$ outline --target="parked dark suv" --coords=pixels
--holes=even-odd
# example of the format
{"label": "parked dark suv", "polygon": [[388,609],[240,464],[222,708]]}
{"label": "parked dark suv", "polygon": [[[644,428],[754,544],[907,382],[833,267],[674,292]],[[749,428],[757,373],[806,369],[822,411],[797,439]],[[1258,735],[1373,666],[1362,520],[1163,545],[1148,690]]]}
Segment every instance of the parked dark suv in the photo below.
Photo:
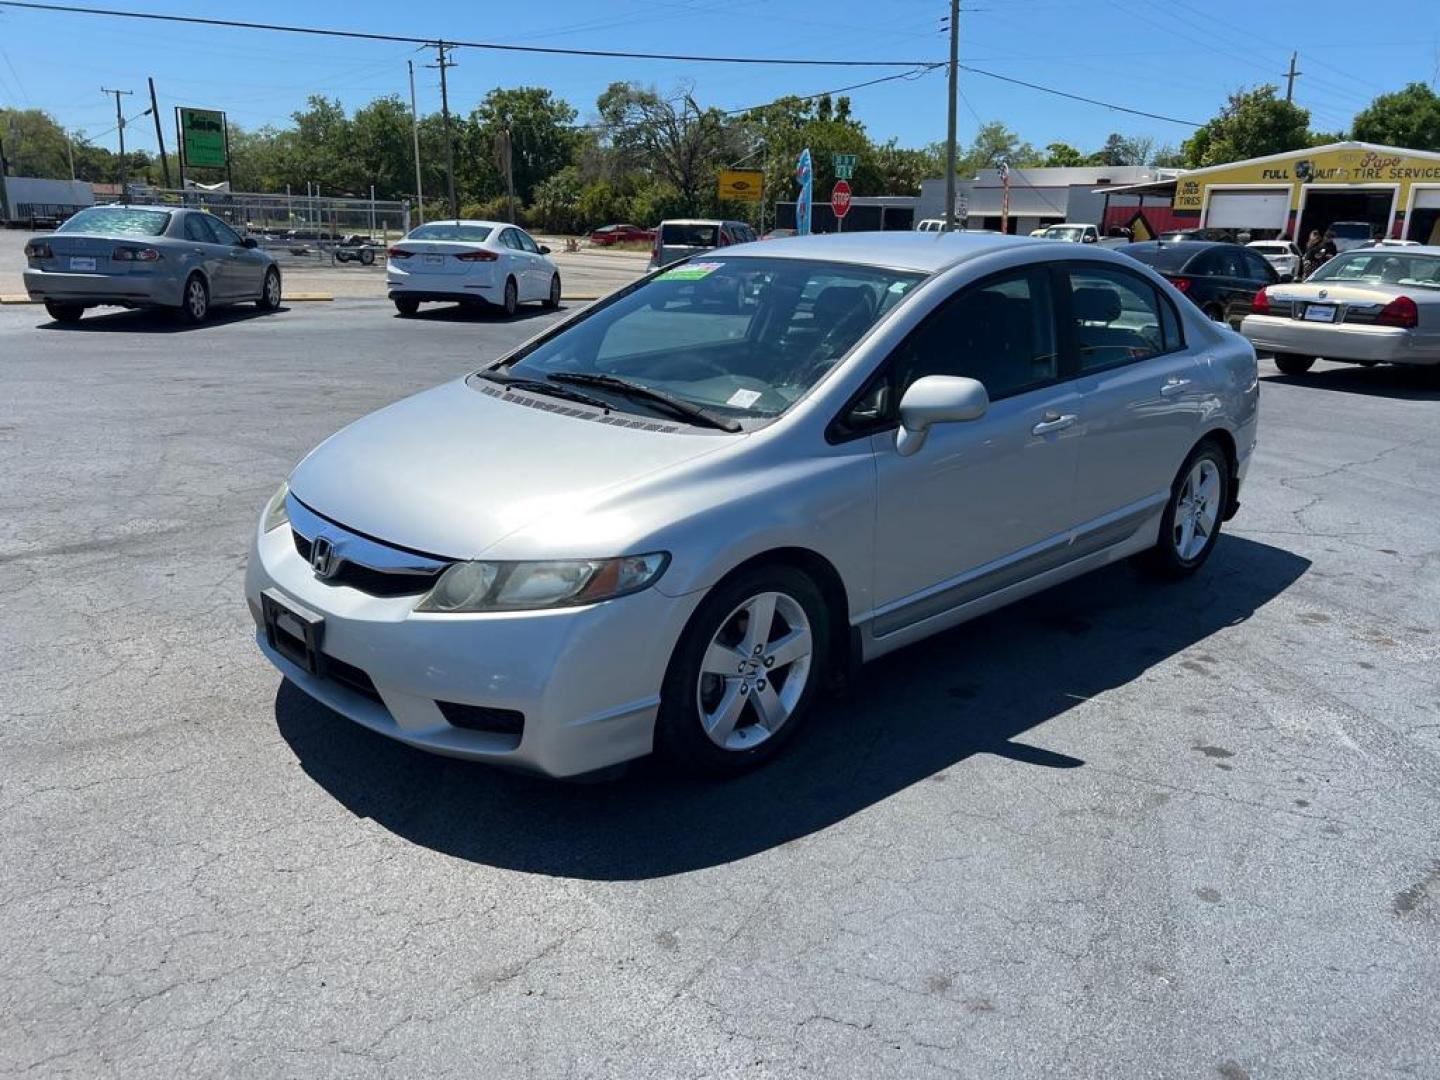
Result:
{"label": "parked dark suv", "polygon": [[1261,255],[1240,245],[1228,243],[1196,241],[1165,242],[1155,241],[1125,245],[1114,249],[1150,266],[1167,278],[1213,321],[1224,322],[1237,329],[1245,316],[1250,313],[1253,299],[1259,288],[1279,282],[1279,276]]}

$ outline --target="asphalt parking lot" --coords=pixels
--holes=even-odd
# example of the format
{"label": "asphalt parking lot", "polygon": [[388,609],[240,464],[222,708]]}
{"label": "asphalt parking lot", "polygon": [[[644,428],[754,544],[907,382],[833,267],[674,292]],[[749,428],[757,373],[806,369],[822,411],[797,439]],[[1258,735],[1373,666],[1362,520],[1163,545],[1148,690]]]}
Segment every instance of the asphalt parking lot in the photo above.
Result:
{"label": "asphalt parking lot", "polygon": [[645,766],[610,784],[559,784],[426,756],[359,729],[287,687],[254,647],[241,587],[249,535],[262,504],[300,455],[349,420],[496,356],[555,317],[537,310],[512,323],[440,309],[403,321],[382,300],[345,300],[262,315],[239,310],[193,330],[148,313],[97,314],[60,329],[37,307],[0,307],[0,1075],[38,1076],[545,1077],[1436,1077],[1440,1006],[1440,382],[1388,369],[1319,368],[1297,381],[1262,363],[1262,439],[1238,516],[1200,578],[1161,588],[1114,567],[879,661],[767,769],[725,784],[675,780]]}

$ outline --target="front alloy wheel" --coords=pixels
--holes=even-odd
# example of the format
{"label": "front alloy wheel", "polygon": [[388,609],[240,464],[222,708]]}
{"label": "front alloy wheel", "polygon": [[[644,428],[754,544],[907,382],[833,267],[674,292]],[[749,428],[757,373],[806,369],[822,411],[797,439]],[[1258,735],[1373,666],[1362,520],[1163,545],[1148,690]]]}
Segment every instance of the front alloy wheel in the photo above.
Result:
{"label": "front alloy wheel", "polygon": [[271,268],[266,271],[261,294],[256,305],[263,311],[273,311],[279,308],[281,301],[281,280],[278,270]]}

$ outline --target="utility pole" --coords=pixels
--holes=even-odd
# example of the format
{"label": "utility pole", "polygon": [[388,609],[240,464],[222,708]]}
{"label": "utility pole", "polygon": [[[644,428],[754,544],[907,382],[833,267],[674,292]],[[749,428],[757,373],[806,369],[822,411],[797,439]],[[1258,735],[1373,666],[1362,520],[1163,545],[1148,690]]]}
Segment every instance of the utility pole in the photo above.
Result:
{"label": "utility pole", "polygon": [[947,122],[945,220],[947,230],[954,230],[957,225],[955,208],[956,194],[958,78],[958,55],[959,35],[958,30],[959,0],[950,0],[949,29],[948,116]]}
{"label": "utility pole", "polygon": [[1287,104],[1292,102],[1293,96],[1293,91],[1295,78],[1303,73],[1296,69],[1296,64],[1298,57],[1298,52],[1292,52],[1287,74],[1286,95],[1285,99]]}
{"label": "utility pole", "polygon": [[112,90],[101,87],[102,93],[115,95],[117,123],[119,142],[119,158],[120,198],[122,203],[129,203],[127,186],[128,172],[125,154],[125,121],[122,109],[121,96],[132,96],[134,91],[124,90]]}
{"label": "utility pole", "polygon": [[447,195],[452,218],[458,219],[458,201],[455,184],[454,165],[454,144],[451,131],[446,72],[447,68],[456,66],[455,62],[447,58],[447,51],[454,48],[440,40],[436,44],[438,59],[437,64],[425,66],[439,69],[442,100],[442,119],[445,142],[447,179]]}
{"label": "utility pole", "polygon": [[7,184],[7,179],[9,170],[8,163],[4,150],[3,133],[0,133],[0,225],[4,225],[10,218]]}
{"label": "utility pole", "polygon": [[171,176],[164,142],[161,119],[158,107],[153,77],[148,77],[148,82],[151,105],[151,113],[153,118],[161,162],[165,189],[171,188]]}
{"label": "utility pole", "polygon": [[414,156],[416,195],[416,199],[420,224],[424,224],[423,194],[422,189],[418,113],[416,101],[413,61],[407,60],[407,66],[409,73],[409,80],[412,115],[412,132]]}

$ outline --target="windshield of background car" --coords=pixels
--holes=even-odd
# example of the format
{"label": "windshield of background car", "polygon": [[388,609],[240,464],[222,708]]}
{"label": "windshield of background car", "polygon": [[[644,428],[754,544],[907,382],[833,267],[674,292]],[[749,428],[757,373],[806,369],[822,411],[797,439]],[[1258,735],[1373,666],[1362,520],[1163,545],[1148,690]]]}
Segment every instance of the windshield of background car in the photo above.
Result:
{"label": "windshield of background car", "polygon": [[1123,246],[1116,249],[1128,256],[1146,264],[1163,273],[1172,273],[1181,271],[1196,253],[1195,249],[1161,245],[1155,246],[1148,246],[1132,244]]}
{"label": "windshield of background car", "polygon": [[1440,290],[1440,257],[1429,255],[1412,255],[1399,253],[1392,249],[1340,255],[1325,263],[1308,278],[1309,282],[1322,281],[1353,282],[1367,284],[1389,284]]}
{"label": "windshield of background car", "polygon": [[1044,234],[1044,238],[1057,240],[1076,241],[1080,240],[1083,234],[1083,229],[1060,227],[1047,228]]}
{"label": "windshield of background car", "polygon": [[1251,244],[1251,249],[1265,256],[1272,256],[1287,255],[1292,254],[1284,244]]}
{"label": "windshield of background car", "polygon": [[1370,240],[1372,227],[1362,222],[1355,223],[1335,223],[1329,228],[1336,238]]}
{"label": "windshield of background car", "polygon": [[493,230],[487,226],[469,225],[454,223],[437,222],[418,226],[406,236],[406,240],[427,240],[483,243]]}
{"label": "windshield of background car", "polygon": [[58,227],[57,233],[91,233],[109,235],[159,236],[164,233],[171,216],[169,212],[128,207],[105,207],[82,209]]}
{"label": "windshield of background car", "polygon": [[699,259],[674,266],[534,347],[507,369],[513,376],[538,379],[562,372],[607,374],[647,386],[736,419],[777,417],[826,375],[873,324],[895,307],[924,276],[920,273],[832,262],[756,257]]}
{"label": "windshield of background car", "polygon": [[665,224],[662,229],[661,244],[667,246],[682,246],[713,247],[718,246],[718,226],[705,224]]}

